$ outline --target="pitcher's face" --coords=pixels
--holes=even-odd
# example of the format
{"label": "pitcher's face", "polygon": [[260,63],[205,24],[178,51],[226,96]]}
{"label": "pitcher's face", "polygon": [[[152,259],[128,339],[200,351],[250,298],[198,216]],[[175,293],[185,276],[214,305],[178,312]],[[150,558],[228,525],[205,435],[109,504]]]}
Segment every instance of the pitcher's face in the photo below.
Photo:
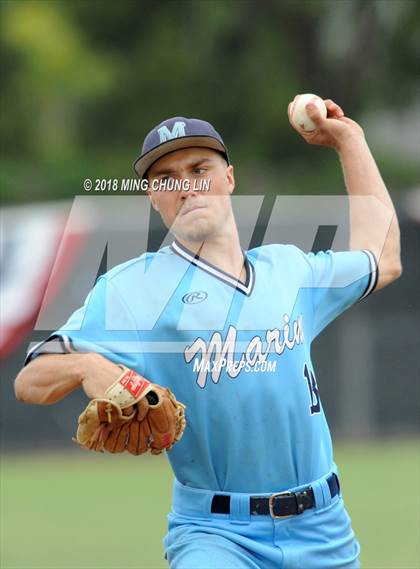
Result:
{"label": "pitcher's face", "polygon": [[[159,212],[165,225],[176,237],[190,241],[203,241],[222,232],[225,224],[233,220],[230,196],[234,188],[233,166],[228,166],[222,155],[212,149],[197,147],[192,147],[172,152],[157,160],[150,168],[147,174],[149,185],[148,193],[155,210]],[[183,185],[183,189],[170,190],[171,187],[175,187],[178,180],[178,186]],[[202,188],[209,188],[205,192]],[[165,182],[168,189],[165,190]]]}

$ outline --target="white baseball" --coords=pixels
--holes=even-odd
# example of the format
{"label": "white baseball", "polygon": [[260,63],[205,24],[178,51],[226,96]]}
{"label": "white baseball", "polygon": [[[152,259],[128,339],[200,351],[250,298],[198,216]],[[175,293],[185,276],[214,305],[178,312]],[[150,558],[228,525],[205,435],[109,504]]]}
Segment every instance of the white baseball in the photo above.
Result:
{"label": "white baseball", "polygon": [[315,103],[321,113],[323,118],[327,118],[327,109],[323,99],[316,95],[312,94],[303,94],[296,97],[292,105],[290,113],[292,124],[299,129],[308,132],[315,130],[316,126],[315,124],[308,115],[305,107],[310,102]]}

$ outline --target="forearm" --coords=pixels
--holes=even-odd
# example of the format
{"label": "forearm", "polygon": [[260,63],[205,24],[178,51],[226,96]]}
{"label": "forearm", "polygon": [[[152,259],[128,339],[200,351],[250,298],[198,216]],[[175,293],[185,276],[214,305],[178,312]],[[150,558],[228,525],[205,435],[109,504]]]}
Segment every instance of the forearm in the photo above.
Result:
{"label": "forearm", "polygon": [[380,281],[377,288],[384,286],[399,276],[401,272],[400,249],[400,234],[397,216],[391,198],[364,137],[355,135],[348,138],[340,147],[338,151],[343,170],[346,188],[350,198],[350,250],[369,249],[373,251],[378,259]]}
{"label": "forearm", "polygon": [[63,398],[68,394],[81,386],[83,374],[82,373],[82,360],[89,354],[72,354],[60,355],[52,354],[39,356],[22,369],[15,381],[15,392],[17,399],[21,400],[27,403],[42,404],[51,404],[56,402]]}

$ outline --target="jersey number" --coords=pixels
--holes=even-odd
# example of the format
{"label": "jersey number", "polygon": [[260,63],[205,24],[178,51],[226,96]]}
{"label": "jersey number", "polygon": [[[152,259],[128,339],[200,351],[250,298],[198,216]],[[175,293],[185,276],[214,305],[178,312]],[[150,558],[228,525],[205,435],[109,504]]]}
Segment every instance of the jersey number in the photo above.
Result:
{"label": "jersey number", "polygon": [[318,388],[315,376],[312,370],[309,369],[307,364],[305,362],[304,369],[304,376],[307,382],[311,402],[310,407],[310,411],[311,415],[315,414],[320,412],[320,401]]}

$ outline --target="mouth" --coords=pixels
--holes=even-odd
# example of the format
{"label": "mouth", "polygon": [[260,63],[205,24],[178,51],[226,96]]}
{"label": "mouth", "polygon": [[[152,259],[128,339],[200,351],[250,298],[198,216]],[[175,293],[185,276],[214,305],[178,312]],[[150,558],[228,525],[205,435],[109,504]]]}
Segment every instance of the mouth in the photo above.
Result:
{"label": "mouth", "polygon": [[180,215],[182,216],[187,215],[187,214],[200,209],[203,209],[207,206],[201,205],[190,205],[183,207],[180,211]]}

